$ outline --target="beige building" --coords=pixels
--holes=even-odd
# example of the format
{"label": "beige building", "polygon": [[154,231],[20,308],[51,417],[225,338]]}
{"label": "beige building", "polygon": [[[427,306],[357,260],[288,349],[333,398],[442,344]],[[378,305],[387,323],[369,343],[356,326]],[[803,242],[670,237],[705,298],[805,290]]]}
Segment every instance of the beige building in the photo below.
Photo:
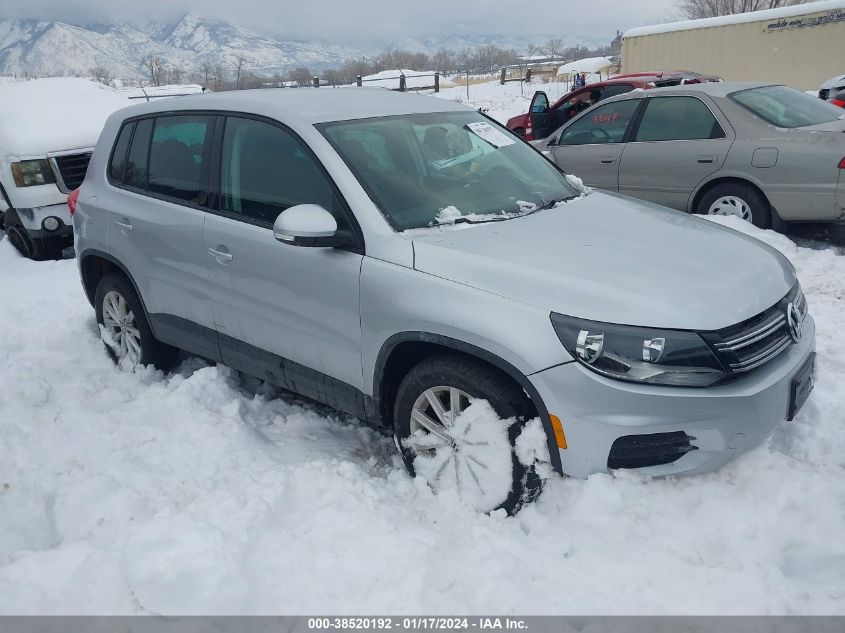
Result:
{"label": "beige building", "polygon": [[825,0],[825,1],[749,13],[636,28],[622,34],[622,73],[656,70],[686,70],[721,76],[726,80],[755,80],[787,84],[802,90],[818,90],[821,84],[832,77],[845,73],[845,0]]}

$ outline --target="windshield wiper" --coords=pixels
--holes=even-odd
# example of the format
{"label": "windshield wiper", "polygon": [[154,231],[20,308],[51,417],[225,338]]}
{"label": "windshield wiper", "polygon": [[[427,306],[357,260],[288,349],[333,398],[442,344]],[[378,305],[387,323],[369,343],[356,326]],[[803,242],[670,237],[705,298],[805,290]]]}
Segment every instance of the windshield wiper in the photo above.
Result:
{"label": "windshield wiper", "polygon": [[488,218],[480,219],[464,217],[460,217],[448,222],[440,224],[440,226],[452,224],[480,224],[494,222],[504,221],[516,216],[492,216]]}
{"label": "windshield wiper", "polygon": [[547,202],[543,205],[539,207],[535,210],[543,210],[550,209],[557,205],[557,204],[567,202],[574,199],[578,197],[577,195],[572,195],[566,197],[557,199],[553,199]]}

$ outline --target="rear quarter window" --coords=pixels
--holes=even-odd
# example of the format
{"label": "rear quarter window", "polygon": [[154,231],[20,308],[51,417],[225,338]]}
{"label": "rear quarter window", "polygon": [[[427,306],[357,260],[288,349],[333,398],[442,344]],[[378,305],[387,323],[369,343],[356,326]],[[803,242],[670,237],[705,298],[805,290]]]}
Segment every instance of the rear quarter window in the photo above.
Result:
{"label": "rear quarter window", "polygon": [[113,147],[112,153],[109,165],[109,176],[112,181],[121,184],[123,183],[124,174],[128,149],[135,123],[131,122],[123,125]]}
{"label": "rear quarter window", "polygon": [[147,185],[147,172],[149,145],[153,124],[153,119],[145,119],[137,122],[127,157],[123,182],[127,186],[141,189],[145,189]]}

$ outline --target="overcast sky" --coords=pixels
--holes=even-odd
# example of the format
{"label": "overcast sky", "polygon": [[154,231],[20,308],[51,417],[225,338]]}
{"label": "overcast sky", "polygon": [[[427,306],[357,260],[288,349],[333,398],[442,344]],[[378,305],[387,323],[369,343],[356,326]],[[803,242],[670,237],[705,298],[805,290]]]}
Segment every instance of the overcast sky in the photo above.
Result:
{"label": "overcast sky", "polygon": [[171,20],[188,11],[207,18],[223,19],[260,32],[292,38],[328,38],[340,42],[353,41],[377,37],[382,40],[403,36],[419,37],[436,34],[504,34],[518,36],[534,34],[569,36],[581,36],[590,41],[611,39],[617,29],[664,22],[677,18],[677,0],[481,0],[0,0],[0,17],[33,18],[83,23],[104,20],[128,20],[136,23],[151,20]]}

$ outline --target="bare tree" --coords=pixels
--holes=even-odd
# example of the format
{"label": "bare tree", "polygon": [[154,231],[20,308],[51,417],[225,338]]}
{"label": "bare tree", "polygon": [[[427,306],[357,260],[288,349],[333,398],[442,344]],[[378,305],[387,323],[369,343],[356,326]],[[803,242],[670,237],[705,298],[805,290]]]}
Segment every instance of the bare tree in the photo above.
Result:
{"label": "bare tree", "polygon": [[213,68],[211,62],[208,60],[204,60],[199,67],[200,77],[202,77],[202,84],[204,88],[208,87],[212,74]]}
{"label": "bare tree", "polygon": [[559,38],[554,38],[556,39],[551,39],[546,42],[543,47],[543,51],[552,59],[558,59],[560,56],[563,49],[563,39]]}
{"label": "bare tree", "polygon": [[163,78],[167,84],[178,84],[182,82],[184,78],[185,73],[181,68],[173,66],[168,66],[164,74]]}
{"label": "bare tree", "polygon": [[220,91],[225,88],[226,78],[226,74],[224,66],[218,62],[212,68],[211,73],[211,77],[215,91]]}
{"label": "bare tree", "polygon": [[235,85],[236,89],[242,89],[242,75],[244,74],[245,66],[248,60],[247,56],[241,53],[236,56],[234,60],[233,64],[235,75]]}
{"label": "bare tree", "polygon": [[434,55],[431,60],[429,65],[431,70],[446,72],[454,71],[457,65],[454,52],[444,48],[440,48]]}
{"label": "bare tree", "polygon": [[151,85],[155,86],[159,86],[164,83],[167,70],[166,62],[158,56],[153,55],[143,60],[143,65],[149,77]]}
{"label": "bare tree", "polygon": [[289,75],[291,81],[295,81],[300,86],[309,86],[312,82],[313,76],[310,70],[305,67],[299,67],[291,71]]}
{"label": "bare tree", "polygon": [[695,19],[742,13],[775,8],[785,6],[791,6],[805,3],[812,0],[681,0],[680,9],[686,18]]}
{"label": "bare tree", "polygon": [[94,80],[99,82],[107,86],[110,85],[113,78],[111,71],[106,67],[102,65],[98,65],[88,70]]}

